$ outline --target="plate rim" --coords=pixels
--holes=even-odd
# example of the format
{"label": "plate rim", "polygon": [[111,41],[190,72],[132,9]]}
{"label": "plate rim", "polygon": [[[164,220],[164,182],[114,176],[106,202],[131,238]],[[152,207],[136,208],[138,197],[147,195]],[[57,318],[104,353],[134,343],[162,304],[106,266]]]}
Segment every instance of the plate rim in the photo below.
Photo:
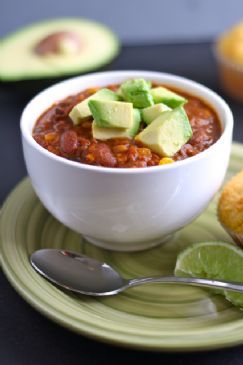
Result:
{"label": "plate rim", "polygon": [[[103,343],[115,346],[146,351],[167,352],[185,352],[208,351],[242,345],[243,343],[243,328],[242,331],[242,337],[238,339],[233,339],[229,338],[225,339],[220,339],[220,343],[216,341],[210,344],[199,343],[193,344],[185,343],[181,345],[177,343],[173,343],[163,345],[162,343],[158,344],[147,343],[147,344],[129,341],[129,339],[125,339],[112,337],[112,335],[104,337],[101,333],[97,333],[97,328],[89,328],[89,330],[80,324],[79,326],[75,326],[71,323],[69,318],[65,318],[60,315],[58,311],[56,311],[49,307],[47,303],[38,300],[35,295],[32,295],[28,287],[29,286],[23,287],[21,280],[15,277],[14,276],[14,270],[5,258],[4,245],[0,231],[0,263],[3,271],[7,279],[11,285],[24,300],[36,310],[43,315],[57,324],[80,335],[82,335],[93,340],[97,340]],[[30,179],[25,178],[20,181],[8,195],[3,204],[0,213],[0,221],[1,221],[6,207],[13,193],[21,186]],[[236,142],[232,143],[232,149],[231,153],[237,157],[243,157],[243,144]]]}

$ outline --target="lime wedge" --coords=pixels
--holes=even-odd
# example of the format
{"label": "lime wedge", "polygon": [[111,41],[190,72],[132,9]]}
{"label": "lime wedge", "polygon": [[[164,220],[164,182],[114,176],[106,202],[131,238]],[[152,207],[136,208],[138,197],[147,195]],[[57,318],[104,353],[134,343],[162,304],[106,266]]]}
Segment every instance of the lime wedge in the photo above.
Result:
{"label": "lime wedge", "polygon": [[[179,254],[177,260],[175,270],[175,276],[191,277],[197,277],[222,280],[228,281],[243,282],[243,250],[231,244],[223,242],[204,242],[200,243],[196,243],[191,245]],[[243,307],[243,294],[224,290],[215,290],[213,291],[219,294],[223,294],[225,298],[237,306]]]}

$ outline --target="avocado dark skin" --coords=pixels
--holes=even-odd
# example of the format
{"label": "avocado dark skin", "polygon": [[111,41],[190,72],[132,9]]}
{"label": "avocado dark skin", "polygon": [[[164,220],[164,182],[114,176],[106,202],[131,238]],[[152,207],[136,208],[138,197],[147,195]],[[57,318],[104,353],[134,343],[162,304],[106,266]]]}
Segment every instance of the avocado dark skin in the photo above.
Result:
{"label": "avocado dark skin", "polygon": [[[90,20],[79,18],[59,18],[50,20],[44,21],[30,25],[5,37],[2,42],[0,53],[1,62],[0,77],[0,91],[5,95],[23,100],[28,100],[42,90],[52,85],[68,78],[100,70],[108,70],[112,68],[112,61],[117,55],[119,51],[119,41],[114,33],[104,25]],[[101,43],[101,50],[95,45],[94,39]],[[20,47],[22,43],[25,47]],[[12,55],[17,55],[14,59]]]}

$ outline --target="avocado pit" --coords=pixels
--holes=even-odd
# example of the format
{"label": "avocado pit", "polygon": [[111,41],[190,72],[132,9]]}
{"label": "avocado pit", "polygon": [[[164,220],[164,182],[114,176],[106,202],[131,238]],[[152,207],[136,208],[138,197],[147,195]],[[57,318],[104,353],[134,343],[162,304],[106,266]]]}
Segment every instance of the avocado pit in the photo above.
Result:
{"label": "avocado pit", "polygon": [[76,33],[68,31],[60,31],[48,35],[38,42],[34,48],[34,53],[40,56],[52,55],[75,54],[79,52],[81,48],[82,44],[81,43],[80,38]]}

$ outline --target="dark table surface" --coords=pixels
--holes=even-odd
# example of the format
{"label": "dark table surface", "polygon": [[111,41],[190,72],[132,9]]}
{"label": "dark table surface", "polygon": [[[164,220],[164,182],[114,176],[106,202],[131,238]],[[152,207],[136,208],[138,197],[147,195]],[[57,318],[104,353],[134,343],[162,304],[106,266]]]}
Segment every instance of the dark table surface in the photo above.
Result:
{"label": "dark table surface", "polygon": [[[154,362],[164,364],[223,365],[243,365],[243,346],[222,350],[199,353],[155,353],[124,349],[105,345],[70,332],[47,319],[37,312],[18,295],[10,285],[1,271],[0,274],[0,365],[7,365],[47,365],[83,364],[114,363],[118,364],[128,362]],[[234,139],[243,143],[243,106],[233,101],[224,95],[218,84],[216,67],[211,50],[211,43],[202,43],[200,44],[176,44],[141,46],[131,46],[123,47],[120,55],[112,65],[112,69],[138,69],[169,72],[195,80],[209,87],[222,95],[231,106],[235,120]],[[19,126],[20,114],[30,95],[26,95],[24,88],[17,92],[5,85],[0,85],[0,98],[1,110],[0,155],[2,160],[0,186],[0,203],[2,203],[9,192],[26,174],[22,153]]]}

